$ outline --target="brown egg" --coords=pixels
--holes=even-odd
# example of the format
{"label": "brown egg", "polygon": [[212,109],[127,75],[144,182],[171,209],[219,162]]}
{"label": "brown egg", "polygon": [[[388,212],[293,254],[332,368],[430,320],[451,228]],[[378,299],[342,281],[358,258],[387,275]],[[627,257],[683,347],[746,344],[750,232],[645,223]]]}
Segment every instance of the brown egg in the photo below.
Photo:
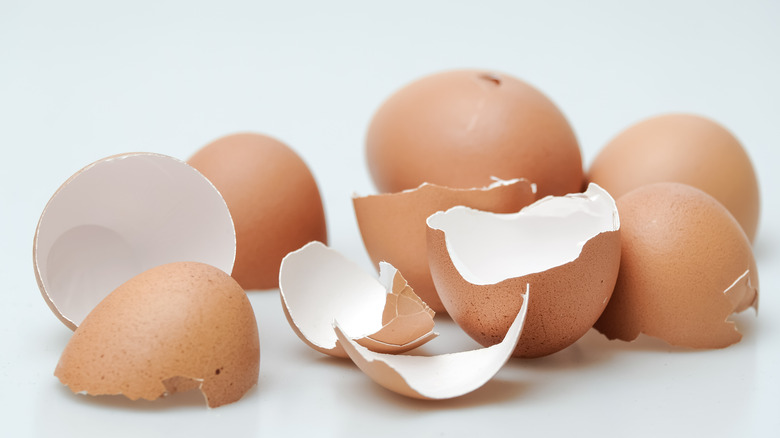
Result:
{"label": "brown egg", "polygon": [[200,388],[211,408],[238,400],[257,382],[259,370],[259,337],[254,312],[246,295],[236,281],[220,270],[209,265],[192,262],[177,262],[156,267],[139,274],[113,291],[91,311],[76,330],[63,352],[54,374],[75,393],[84,392],[91,395],[122,394],[133,400],[141,398],[151,400],[174,392]]}
{"label": "brown egg", "polygon": [[758,304],[758,276],[750,242],[734,218],[717,200],[698,189],[680,183],[657,183],[640,187],[619,198],[617,202],[622,224],[622,249],[620,269],[613,296],[595,327],[610,339],[633,340],[641,333],[661,338],[673,345],[701,348],[722,348],[742,339],[734,324],[726,319],[733,313]]}
{"label": "brown egg", "polygon": [[279,266],[283,257],[288,253],[313,240],[327,243],[327,233],[324,211],[318,187],[308,167],[294,151],[284,144],[267,136],[251,133],[244,133],[225,136],[204,147],[189,159],[188,163],[209,179],[221,193],[232,215],[236,231],[236,259],[232,274],[244,289],[268,289],[278,287]]}
{"label": "brown egg", "polygon": [[455,188],[481,187],[491,176],[507,180],[523,177],[537,185],[539,197],[581,191],[583,173],[579,145],[569,123],[554,103],[538,90],[525,82],[505,74],[480,70],[455,70],[424,77],[402,88],[381,105],[370,123],[366,141],[367,161],[375,184],[380,192],[396,192],[417,187],[424,182]]}
{"label": "brown egg", "polygon": [[516,213],[508,214],[489,213],[458,206],[444,212],[438,212],[428,218],[428,251],[431,274],[442,302],[452,319],[475,340],[485,346],[499,343],[504,337],[523,303],[522,295],[529,287],[533,296],[528,306],[528,318],[521,338],[512,355],[518,357],[538,357],[554,353],[574,343],[588,331],[600,316],[612,293],[618,273],[620,258],[620,223],[614,201],[607,192],[593,184],[586,192],[559,197],[546,197]]}
{"label": "brown egg", "polygon": [[534,186],[526,180],[498,181],[487,187],[476,189],[452,189],[431,184],[424,184],[415,189],[396,193],[353,198],[354,209],[365,247],[376,267],[382,261],[387,261],[401,271],[417,295],[437,313],[446,311],[435,289],[428,265],[425,220],[433,213],[459,205],[501,213],[515,212],[535,201]]}
{"label": "brown egg", "polygon": [[647,119],[630,127],[609,142],[597,156],[590,167],[587,178],[609,191],[616,199],[642,185],[658,182],[679,182],[699,188],[714,197],[724,205],[739,222],[752,242],[758,227],[760,205],[758,181],[749,157],[740,143],[733,134],[715,121],[697,115],[685,114],[667,114]]}

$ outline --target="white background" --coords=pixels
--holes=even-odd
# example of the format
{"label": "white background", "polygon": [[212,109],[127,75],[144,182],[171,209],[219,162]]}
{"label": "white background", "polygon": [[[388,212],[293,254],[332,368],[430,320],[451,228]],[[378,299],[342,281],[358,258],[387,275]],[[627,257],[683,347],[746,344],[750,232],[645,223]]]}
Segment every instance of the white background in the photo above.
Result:
{"label": "white background", "polygon": [[[780,135],[780,1],[519,2],[506,1],[258,2],[50,2],[0,0],[0,411],[0,436],[147,436],[164,435],[275,436],[308,434],[322,436],[394,436],[413,433],[425,436],[520,436],[553,435],[598,436],[776,436],[780,427],[780,309],[778,167]],[[716,119],[733,131],[749,151],[761,181],[763,211],[755,248],[761,279],[761,310],[757,318],[750,311],[737,318],[744,335],[742,343],[718,351],[688,351],[645,337],[632,344],[609,341],[594,331],[566,351],[538,360],[512,360],[489,384],[468,396],[444,402],[423,402],[403,398],[378,387],[348,362],[329,359],[310,350],[294,336],[283,318],[276,291],[248,292],[258,317],[262,352],[260,384],[237,403],[208,411],[197,391],[154,402],[130,402],[120,396],[95,398],[73,395],[51,374],[71,332],[53,316],[38,292],[31,264],[31,246],[36,221],[49,197],[74,171],[99,158],[126,151],[153,151],[185,159],[212,139],[237,131],[261,131],[285,141],[307,161],[319,184],[326,208],[331,245],[370,270],[353,214],[350,195],[375,193],[364,161],[363,138],[373,112],[394,90],[425,74],[457,67],[491,68],[523,78],[547,93],[568,116],[580,140],[585,166],[611,137],[639,119],[667,111],[696,112]],[[474,346],[445,319],[431,353]]]}

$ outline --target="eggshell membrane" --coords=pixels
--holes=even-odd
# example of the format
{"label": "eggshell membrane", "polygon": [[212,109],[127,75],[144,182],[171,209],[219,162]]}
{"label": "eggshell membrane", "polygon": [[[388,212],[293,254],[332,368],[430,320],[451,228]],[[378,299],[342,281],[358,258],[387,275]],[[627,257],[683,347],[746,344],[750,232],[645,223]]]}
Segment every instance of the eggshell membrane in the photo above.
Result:
{"label": "eggshell membrane", "polygon": [[473,391],[481,387],[494,376],[510,357],[523,331],[528,307],[528,288],[520,298],[522,304],[503,340],[495,345],[481,349],[431,356],[392,355],[373,352],[346,336],[336,322],[335,329],[339,339],[349,356],[358,367],[375,382],[392,391],[409,397],[421,399],[445,399],[457,397]]}
{"label": "eggshell membrane", "polygon": [[737,138],[723,126],[713,120],[693,114],[664,114],[644,120],[626,129],[609,142],[598,154],[590,167],[587,177],[589,181],[601,185],[616,199],[640,186],[658,182],[679,182],[699,188],[714,197],[725,206],[738,221],[752,242],[756,236],[760,212],[760,199],[758,181],[749,156]]}
{"label": "eggshell membrane", "polygon": [[229,275],[210,265],[192,262],[176,262],[155,267],[134,277],[112,292],[94,308],[74,333],[63,352],[54,374],[75,393],[84,392],[91,395],[122,394],[133,400],[141,398],[151,400],[178,391],[200,388],[211,408],[239,400],[258,380],[260,351],[257,325],[252,307],[243,290]]}
{"label": "eggshell membrane", "polygon": [[375,351],[398,353],[411,350],[438,336],[433,330],[434,312],[414,293],[398,270],[388,263],[381,263],[379,280],[336,251],[317,241],[309,243],[287,255],[282,262],[280,272],[280,295],[284,312],[291,327],[301,340],[315,350],[332,356],[346,358],[347,354],[338,340],[333,328],[333,320],[338,319],[346,333],[357,342]]}
{"label": "eggshell membrane", "polygon": [[609,194],[595,184],[591,184],[586,192],[557,197],[547,197],[513,214],[497,214],[458,207],[432,215],[428,220],[428,254],[432,276],[445,307],[452,318],[468,334],[482,345],[494,345],[502,339],[522,303],[518,297],[529,283],[535,299],[529,307],[526,328],[512,355],[527,358],[549,355],[571,345],[588,331],[604,309],[612,293],[620,264],[620,222],[614,201]]}
{"label": "eggshell membrane", "polygon": [[453,188],[481,187],[490,176],[506,179],[525,178],[537,184],[540,196],[555,194],[559,195],[580,190],[583,182],[582,159],[577,139],[566,118],[549,98],[527,83],[504,73],[467,69],[441,72],[416,80],[397,91],[382,104],[374,115],[367,132],[366,143],[367,160],[374,183],[380,192],[391,193],[414,188],[425,182]]}
{"label": "eggshell membrane", "polygon": [[158,265],[179,261],[196,261],[206,263],[228,272],[232,269],[235,256],[235,231],[227,205],[213,185],[195,169],[178,159],[160,154],[137,152],[106,157],[81,169],[61,185],[45,206],[36,228],[33,244],[33,263],[36,279],[44,299],[54,313],[65,325],[74,330],[94,307],[113,290],[136,275]]}
{"label": "eggshell membrane", "polygon": [[517,179],[509,181],[497,181],[487,187],[470,189],[453,189],[432,184],[425,183],[414,189],[396,193],[353,198],[354,209],[366,249],[375,266],[384,260],[399,269],[418,295],[436,312],[445,312],[444,307],[436,291],[427,261],[426,220],[433,213],[459,205],[463,205],[477,209],[502,213],[515,212],[535,201],[535,185],[526,180]]}
{"label": "eggshell membrane", "polygon": [[205,175],[219,190],[229,207],[236,229],[236,259],[232,274],[244,289],[269,289],[278,287],[279,268],[282,258],[288,253],[313,240],[327,242],[327,232],[323,205],[316,182],[305,162],[289,147],[276,139],[264,135],[252,133],[240,133],[226,136],[216,140],[198,151],[187,162]]}
{"label": "eggshell membrane", "polygon": [[758,275],[749,240],[737,222],[724,206],[701,190],[680,183],[657,183],[640,187],[619,198],[617,202],[622,221],[622,261],[613,297],[595,327],[610,339],[634,340],[641,333],[660,338],[673,345],[697,348],[722,348],[739,341],[741,336],[733,322],[727,320],[731,314],[758,304]]}

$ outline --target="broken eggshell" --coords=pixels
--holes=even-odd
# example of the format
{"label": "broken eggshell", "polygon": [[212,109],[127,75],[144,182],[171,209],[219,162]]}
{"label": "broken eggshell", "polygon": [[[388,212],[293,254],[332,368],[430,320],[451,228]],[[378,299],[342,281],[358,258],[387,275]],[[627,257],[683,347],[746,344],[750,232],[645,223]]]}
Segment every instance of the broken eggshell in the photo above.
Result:
{"label": "broken eggshell", "polygon": [[113,290],[136,275],[158,265],[176,261],[197,261],[212,265],[226,272],[231,272],[235,255],[235,232],[228,208],[216,188],[196,170],[178,159],[154,153],[126,153],[101,159],[83,168],[67,180],[55,193],[44,208],[35,232],[33,247],[33,261],[36,278],[43,297],[56,316],[71,329],[75,329],[92,309]]}
{"label": "broken eggshell", "polygon": [[574,343],[589,330],[606,306],[615,284],[620,262],[620,222],[615,202],[608,193],[593,183],[585,192],[556,197],[548,196],[513,214],[499,214],[458,207],[428,217],[428,253],[432,276],[442,302],[452,318],[468,334],[484,346],[497,344],[503,337],[520,307],[519,295],[529,283],[534,293],[534,303],[529,307],[527,326],[513,354],[518,357],[538,357],[554,353]]}
{"label": "broken eggshell", "polygon": [[410,397],[424,399],[445,399],[457,397],[478,389],[493,377],[511,356],[523,330],[529,303],[527,284],[526,293],[516,297],[523,302],[519,311],[501,342],[489,347],[468,351],[431,356],[394,355],[373,352],[346,336],[336,321],[335,328],[339,340],[354,363],[375,382],[392,391]]}
{"label": "broken eggshell", "polygon": [[516,179],[507,181],[497,180],[487,187],[471,189],[456,189],[425,183],[416,188],[396,193],[357,197],[353,197],[354,209],[365,247],[375,266],[384,260],[399,269],[417,294],[436,312],[445,311],[434,285],[428,266],[425,219],[432,214],[459,205],[500,213],[515,212],[535,201],[535,185],[524,179]]}
{"label": "broken eggshell", "polygon": [[92,395],[121,394],[133,400],[140,399],[154,400],[166,394],[200,388],[209,406],[215,407],[238,400],[258,381],[260,351],[257,324],[252,307],[243,289],[226,273],[210,265],[192,262],[177,262],[152,268],[134,277],[113,291],[92,310],[75,331],[62,354],[54,374],[75,393],[82,392]]}
{"label": "broken eggshell", "polygon": [[282,306],[289,323],[297,335],[308,345],[319,352],[333,356],[346,358],[347,354],[338,340],[333,327],[333,320],[338,319],[344,332],[360,344],[375,351],[399,353],[418,347],[436,336],[433,330],[434,313],[410,288],[398,270],[387,263],[381,263],[379,280],[321,242],[313,241],[287,255],[282,262],[279,277]]}
{"label": "broken eggshell", "polygon": [[641,333],[660,338],[672,345],[696,348],[722,348],[739,341],[741,336],[733,322],[728,320],[732,314],[758,305],[758,272],[748,237],[737,221],[722,204],[702,190],[680,183],[656,183],[640,187],[620,197],[617,202],[623,224],[621,265],[613,297],[594,327],[610,339],[633,340]]}

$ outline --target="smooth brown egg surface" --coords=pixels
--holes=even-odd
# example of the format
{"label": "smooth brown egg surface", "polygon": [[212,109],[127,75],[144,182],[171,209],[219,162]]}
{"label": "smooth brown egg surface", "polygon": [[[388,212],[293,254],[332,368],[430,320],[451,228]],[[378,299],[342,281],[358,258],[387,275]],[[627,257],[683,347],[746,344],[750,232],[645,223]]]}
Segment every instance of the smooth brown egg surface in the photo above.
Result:
{"label": "smooth brown egg surface", "polygon": [[616,199],[640,186],[657,182],[677,182],[691,185],[708,193],[724,205],[738,221],[752,242],[755,237],[759,221],[760,203],[758,181],[749,157],[737,138],[717,122],[700,116],[688,114],[666,114],[644,120],[628,128],[609,142],[596,157],[590,167],[587,177],[590,182],[595,182],[611,193]]}
{"label": "smooth brown egg surface", "polygon": [[551,194],[560,195],[578,191],[582,188],[583,174],[580,149],[573,130],[564,116],[552,101],[534,87],[509,75],[481,70],[456,70],[430,75],[403,87],[384,102],[375,114],[369,126],[366,142],[367,161],[374,181],[380,192],[391,193],[414,188],[425,182],[453,188],[481,187],[491,176],[503,179],[525,178],[537,185],[539,198]]}
{"label": "smooth brown egg surface", "polygon": [[307,165],[291,148],[277,140],[267,136],[253,133],[243,133],[225,136],[204,147],[189,159],[188,163],[209,179],[223,196],[234,221],[236,233],[236,259],[232,274],[244,289],[269,289],[278,287],[279,268],[282,258],[288,253],[313,240],[327,243],[327,233],[324,209],[317,184]]}
{"label": "smooth brown egg surface", "polygon": [[245,293],[235,280],[222,271],[209,265],[192,262],[177,262],[156,267],[139,274],[112,292],[91,311],[74,333],[62,354],[54,374],[75,393],[83,391],[91,395],[122,394],[131,399],[153,400],[170,393],[200,388],[211,408],[239,400],[258,380],[260,352],[257,325],[252,307]]}
{"label": "smooth brown egg surface", "polygon": [[617,200],[622,226],[622,245],[620,269],[612,297],[595,327],[610,339],[633,340],[641,333],[661,338],[673,345],[700,348],[721,348],[739,341],[741,337],[733,322],[726,320],[732,314],[758,304],[758,274],[750,243],[734,217],[717,200],[700,190],[680,183],[656,183],[635,189]]}

